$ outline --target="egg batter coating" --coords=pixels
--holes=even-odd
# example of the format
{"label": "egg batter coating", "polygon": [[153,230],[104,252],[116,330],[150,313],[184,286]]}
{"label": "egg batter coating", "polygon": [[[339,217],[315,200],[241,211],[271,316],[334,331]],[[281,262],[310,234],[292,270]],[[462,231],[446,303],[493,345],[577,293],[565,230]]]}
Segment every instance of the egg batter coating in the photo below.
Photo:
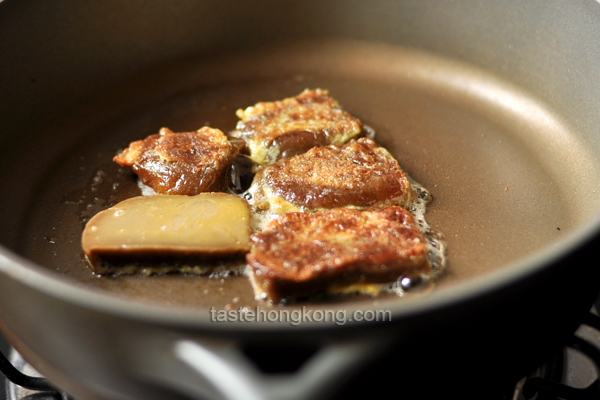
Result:
{"label": "egg batter coating", "polygon": [[152,188],[159,194],[196,195],[202,192],[217,191],[225,186],[227,171],[231,166],[236,155],[236,150],[221,130],[204,127],[197,131],[189,132],[175,133],[166,128],[161,129],[159,134],[152,135],[145,139],[133,142],[122,152],[112,159],[121,166],[130,166],[144,184]]}
{"label": "egg batter coating", "polygon": [[297,96],[274,102],[260,102],[255,105],[235,112],[240,119],[237,125],[237,129],[231,133],[232,137],[245,139],[251,160],[260,166],[271,164],[279,159],[291,157],[302,153],[315,146],[320,146],[332,144],[342,144],[362,134],[363,130],[361,122],[343,110],[335,99],[329,96],[329,91],[320,89],[312,90],[307,89]]}
{"label": "egg batter coating", "polygon": [[340,207],[364,208],[397,205],[406,206],[414,200],[416,195],[406,176],[397,162],[386,149],[377,145],[372,139],[362,138],[341,146],[335,145],[316,147],[301,155],[279,161],[258,171],[248,192],[252,195],[252,202],[255,207],[279,214],[288,212],[325,209]]}
{"label": "egg batter coating", "polygon": [[270,223],[265,230],[251,236],[252,250],[246,257],[257,298],[275,301],[300,299],[353,285],[369,283],[390,283],[407,274],[413,275],[430,271],[431,267],[427,255],[426,241],[410,213],[397,205],[374,210],[359,210],[340,208],[312,213],[288,213]]}

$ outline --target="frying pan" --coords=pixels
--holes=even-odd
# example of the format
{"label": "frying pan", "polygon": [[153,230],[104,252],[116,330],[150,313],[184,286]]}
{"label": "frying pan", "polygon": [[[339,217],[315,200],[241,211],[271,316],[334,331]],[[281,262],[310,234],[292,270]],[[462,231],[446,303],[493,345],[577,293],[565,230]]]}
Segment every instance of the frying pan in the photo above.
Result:
{"label": "frying pan", "polygon": [[[600,280],[593,257],[600,228],[599,46],[600,6],[594,1],[401,1],[207,2],[168,1],[63,3],[56,1],[7,2],[0,3],[1,148],[0,329],[18,351],[49,380],[80,399],[319,398],[380,394],[392,389],[407,397],[461,396],[477,398],[521,377],[564,343],[594,301]],[[377,131],[377,140],[391,151],[409,175],[435,196],[426,214],[427,222],[446,236],[449,264],[435,282],[400,294],[338,298],[280,306],[256,304],[245,276],[93,276],[83,261],[79,241],[85,221],[100,210],[140,192],[133,175],[109,162],[117,150],[166,126],[177,132],[209,125],[226,131],[235,127],[235,109],[294,95],[307,87],[325,87],[350,112]],[[390,311],[391,321],[218,322],[211,319],[210,311],[241,306],[310,311]]]}

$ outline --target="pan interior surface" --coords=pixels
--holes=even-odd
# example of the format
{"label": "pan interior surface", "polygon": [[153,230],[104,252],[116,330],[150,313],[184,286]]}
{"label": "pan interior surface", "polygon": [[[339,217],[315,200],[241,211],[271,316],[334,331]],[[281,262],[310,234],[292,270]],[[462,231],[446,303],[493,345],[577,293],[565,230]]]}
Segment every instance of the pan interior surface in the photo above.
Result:
{"label": "pan interior surface", "polygon": [[[206,125],[228,132],[237,122],[235,111],[262,101],[272,101],[296,95],[306,88],[327,88],[343,107],[376,131],[376,140],[394,155],[404,170],[434,195],[425,217],[430,226],[446,235],[449,264],[434,283],[400,295],[334,297],[310,302],[310,307],[344,308],[381,307],[400,301],[411,301],[432,292],[486,274],[549,246],[597,213],[600,167],[583,138],[549,108],[520,89],[468,65],[402,47],[351,41],[294,43],[242,53],[189,58],[144,72],[92,96],[68,125],[47,126],[37,137],[73,137],[58,145],[60,155],[40,164],[44,177],[31,183],[32,193],[10,247],[18,253],[46,267],[74,285],[132,301],[177,308],[218,309],[258,305],[246,276],[215,277],[184,275],[98,277],[92,273],[83,258],[80,241],[85,222],[98,212],[140,192],[133,173],[112,163],[112,157],[131,142],[156,133],[164,126],[176,131],[192,131]],[[12,158],[29,157],[45,153],[44,141],[27,139],[15,145]],[[285,306],[293,308],[308,304],[300,303]]]}

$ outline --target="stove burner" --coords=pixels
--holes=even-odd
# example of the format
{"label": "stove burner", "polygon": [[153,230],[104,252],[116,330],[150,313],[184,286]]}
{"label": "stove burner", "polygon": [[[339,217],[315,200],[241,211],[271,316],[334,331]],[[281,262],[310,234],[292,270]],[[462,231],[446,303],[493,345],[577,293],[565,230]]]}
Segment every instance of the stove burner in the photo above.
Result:
{"label": "stove burner", "polygon": [[[527,400],[531,399],[540,400],[589,400],[600,399],[600,316],[590,312],[585,318],[578,330],[574,333],[562,351],[537,369],[533,373],[522,379],[516,385],[514,391],[506,395],[502,400]],[[596,379],[589,383],[591,375]],[[594,368],[595,374],[591,373]]]}
{"label": "stove burner", "polygon": [[[551,399],[558,398],[568,400],[575,400],[600,399],[600,378],[597,377],[593,382],[586,387],[582,388],[577,388],[561,383],[559,379],[539,377],[531,377],[525,382],[522,389],[522,393],[525,399],[531,399],[538,393],[538,399]],[[566,346],[583,354],[592,361],[596,371],[596,376],[600,375],[600,348],[575,334]],[[600,332],[600,317],[594,314],[590,313],[585,318],[582,325],[586,325]]]}
{"label": "stove burner", "polygon": [[[585,318],[580,327],[573,335],[563,350],[533,372],[516,383],[501,400],[555,400],[559,399],[568,400],[595,400],[600,399],[600,317],[591,311]],[[6,400],[75,400],[68,395],[56,389],[35,371],[15,350],[11,350],[10,361],[0,351],[0,371],[6,376]],[[583,386],[580,378],[583,374],[584,382]],[[595,375],[590,374],[592,369],[595,369]],[[589,384],[590,376],[595,379]],[[573,350],[577,353],[574,358]]]}
{"label": "stove burner", "polygon": [[65,393],[58,390],[54,387],[36,371],[13,349],[10,354],[10,361],[0,352],[0,370],[5,376],[7,380],[6,389],[6,400],[74,400]]}

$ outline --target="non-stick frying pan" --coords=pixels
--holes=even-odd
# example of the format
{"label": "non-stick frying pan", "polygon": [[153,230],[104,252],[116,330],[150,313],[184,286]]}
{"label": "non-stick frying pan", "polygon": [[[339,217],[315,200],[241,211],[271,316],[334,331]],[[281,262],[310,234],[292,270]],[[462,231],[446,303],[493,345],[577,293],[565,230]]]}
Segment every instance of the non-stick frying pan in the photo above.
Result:
{"label": "non-stick frying pan", "polygon": [[[66,5],[53,1],[20,3],[8,0],[0,4],[1,98],[1,179],[2,219],[0,270],[0,329],[28,361],[57,384],[82,399],[187,398],[313,398],[352,393],[378,393],[390,387],[424,397],[457,392],[467,381],[475,391],[516,379],[562,344],[589,308],[598,290],[598,272],[593,258],[600,221],[600,140],[597,27],[600,23],[600,7],[593,1],[496,2],[454,1],[408,2],[149,2],[90,2]],[[97,212],[139,192],[134,175],[110,162],[113,155],[130,142],[155,133],[164,126],[180,132],[208,125],[227,131],[236,125],[235,109],[297,94],[305,88],[326,88],[347,110],[377,131],[376,139],[391,151],[409,175],[435,196],[426,214],[427,222],[446,236],[449,265],[434,282],[397,295],[339,297],[275,307],[256,302],[245,276],[94,276],[83,261],[79,238],[86,220]],[[217,322],[209,311],[245,307],[252,309],[344,312],[348,320],[324,322]],[[355,312],[390,311],[391,321],[349,321]]]}

